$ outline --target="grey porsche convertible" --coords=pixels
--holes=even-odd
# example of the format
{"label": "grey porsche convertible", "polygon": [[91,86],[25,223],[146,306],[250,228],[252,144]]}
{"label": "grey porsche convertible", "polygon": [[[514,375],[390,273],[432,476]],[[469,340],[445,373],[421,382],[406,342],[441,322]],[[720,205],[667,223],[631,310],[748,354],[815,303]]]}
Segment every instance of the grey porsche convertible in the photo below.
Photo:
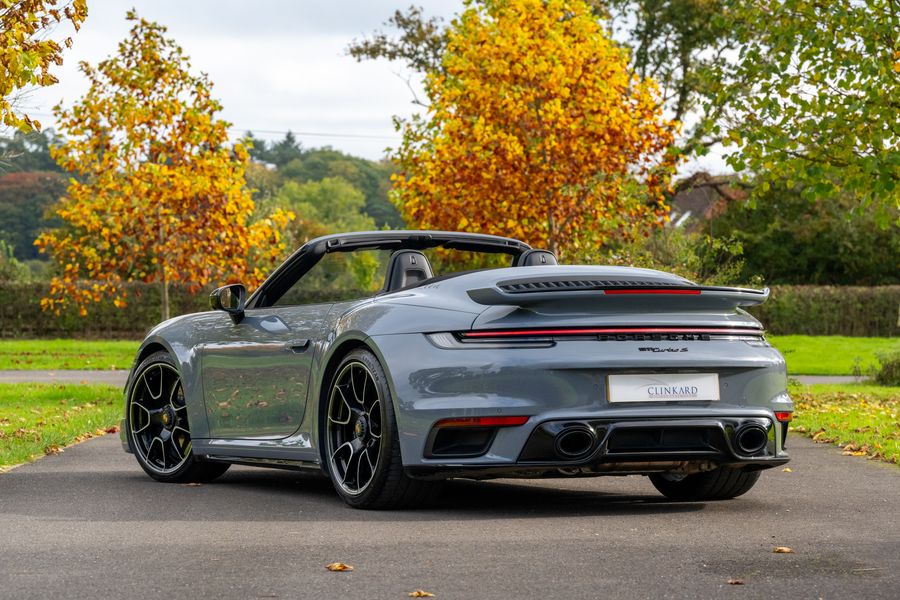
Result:
{"label": "grey porsche convertible", "polygon": [[764,302],[769,291],[705,286],[659,271],[620,267],[558,265],[554,255],[513,239],[477,234],[430,231],[381,231],[330,235],[309,241],[287,259],[250,296],[242,284],[222,286],[210,295],[211,311],[175,317],[153,328],[142,342],[126,386],[122,443],[149,476],[163,482],[211,481],[234,464],[316,470],[327,475],[344,501],[355,508],[413,507],[435,496],[447,478],[569,477],[644,474],[664,496],[679,501],[728,499],[749,491],[764,470],[788,462],[784,443],[792,413],[784,359],[767,341],[760,323],[740,307]]}

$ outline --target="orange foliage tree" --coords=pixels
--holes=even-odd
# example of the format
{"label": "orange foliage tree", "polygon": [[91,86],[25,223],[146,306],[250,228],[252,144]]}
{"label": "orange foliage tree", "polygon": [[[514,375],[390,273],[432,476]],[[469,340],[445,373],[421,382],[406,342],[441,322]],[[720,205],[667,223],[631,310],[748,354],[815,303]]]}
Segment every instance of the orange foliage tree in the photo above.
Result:
{"label": "orange foliage tree", "polygon": [[393,197],[408,223],[428,228],[476,231],[512,235],[556,252],[575,253],[604,245],[618,235],[631,236],[639,226],[660,222],[665,215],[664,192],[677,159],[670,149],[677,124],[663,118],[655,83],[633,77],[628,70],[626,50],[611,41],[589,6],[580,0],[487,0],[468,2],[466,10],[451,24],[442,72],[429,73],[425,82],[429,103],[428,114],[400,124],[404,139],[395,156],[401,170],[394,178]]}
{"label": "orange foliage tree", "polygon": [[210,95],[211,84],[205,75],[191,76],[187,57],[174,41],[165,37],[166,28],[137,17],[132,11],[127,17],[135,22],[128,38],[119,44],[118,54],[94,68],[84,62],[80,67],[91,83],[88,92],[70,109],[55,107],[58,122],[68,141],[53,150],[54,158],[66,170],[76,174],[55,210],[65,225],[41,235],[34,243],[56,261],[59,273],[52,281],[49,297],[42,299],[42,308],[56,312],[71,302],[85,315],[89,304],[109,297],[120,308],[126,301],[123,282],[137,280],[161,284],[163,318],[169,317],[168,288],[171,282],[182,282],[197,288],[210,282],[240,280],[251,286],[261,281],[268,266],[284,251],[280,231],[294,215],[280,210],[254,222],[255,205],[243,178],[249,155],[243,145],[228,145],[228,123],[215,117],[222,105]]}
{"label": "orange foliage tree", "polygon": [[[51,37],[55,27],[68,20],[77,32],[87,15],[86,0],[73,0],[69,2],[54,0],[0,0],[0,124],[23,130],[40,129],[40,123],[23,113],[14,110],[16,92],[30,86],[48,86],[57,82],[56,77],[50,73],[51,65],[62,65],[62,46]],[[67,37],[61,42],[70,48],[72,40]]]}

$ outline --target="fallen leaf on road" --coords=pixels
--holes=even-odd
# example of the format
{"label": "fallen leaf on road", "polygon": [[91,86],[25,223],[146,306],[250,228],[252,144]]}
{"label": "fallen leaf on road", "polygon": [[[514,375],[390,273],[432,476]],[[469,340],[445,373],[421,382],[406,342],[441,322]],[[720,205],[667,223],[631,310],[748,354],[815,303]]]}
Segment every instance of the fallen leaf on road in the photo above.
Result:
{"label": "fallen leaf on road", "polygon": [[746,582],[742,579],[738,578],[731,578],[727,580],[727,584],[732,585],[744,585],[745,583]]}
{"label": "fallen leaf on road", "polygon": [[420,589],[417,589],[407,595],[410,597],[420,598],[423,597],[434,597],[434,594]]}
{"label": "fallen leaf on road", "polygon": [[203,483],[195,482],[191,482],[183,484],[184,486],[193,487],[201,486],[202,484]]}
{"label": "fallen leaf on road", "polygon": [[112,434],[120,432],[119,431],[119,426],[113,426],[108,428],[104,431],[108,434]]}
{"label": "fallen leaf on road", "polygon": [[45,449],[44,450],[46,454],[56,454],[61,453],[64,451],[62,447],[58,445],[52,445],[45,447]]}
{"label": "fallen leaf on road", "polygon": [[781,471],[789,473],[793,472],[791,468],[787,467],[786,467]]}
{"label": "fallen leaf on road", "polygon": [[789,547],[784,546],[780,546],[773,549],[773,553],[785,553],[785,554],[795,552]]}
{"label": "fallen leaf on road", "polygon": [[334,563],[327,564],[325,568],[329,570],[334,572],[351,571],[355,568],[350,565],[340,562],[334,562]]}

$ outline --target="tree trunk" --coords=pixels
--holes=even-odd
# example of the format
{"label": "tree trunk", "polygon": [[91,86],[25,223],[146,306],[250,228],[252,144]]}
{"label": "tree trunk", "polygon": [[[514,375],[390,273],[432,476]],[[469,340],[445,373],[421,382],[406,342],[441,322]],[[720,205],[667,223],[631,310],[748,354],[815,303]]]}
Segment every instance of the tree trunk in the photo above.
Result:
{"label": "tree trunk", "polygon": [[546,249],[558,256],[557,249],[556,229],[554,221],[552,206],[547,208],[547,242],[548,246]]}
{"label": "tree trunk", "polygon": [[170,319],[169,292],[169,284],[165,273],[165,269],[163,268],[163,275],[161,285],[162,313],[162,320],[164,321]]}

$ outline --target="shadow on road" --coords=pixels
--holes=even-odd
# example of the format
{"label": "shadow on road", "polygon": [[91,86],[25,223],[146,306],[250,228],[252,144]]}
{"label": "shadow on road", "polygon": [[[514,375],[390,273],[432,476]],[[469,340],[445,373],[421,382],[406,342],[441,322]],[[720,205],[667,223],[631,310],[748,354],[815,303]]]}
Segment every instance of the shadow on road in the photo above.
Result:
{"label": "shadow on road", "polygon": [[[562,487],[566,479],[521,483],[512,480],[490,481],[452,480],[444,483],[439,496],[429,506],[404,512],[404,519],[419,521],[453,519],[463,520],[521,518],[654,514],[676,514],[703,510],[704,504],[670,502],[657,495],[626,494],[598,491],[595,485],[582,485],[583,490]],[[328,479],[315,475],[242,469],[233,471],[217,482],[208,485],[223,492],[258,496],[258,500],[277,497],[301,509],[304,519],[314,518],[317,513],[324,519],[396,520],[396,512],[357,511],[347,507],[341,502]],[[578,483],[586,484],[591,480],[581,479]]]}
{"label": "shadow on road", "polygon": [[171,519],[198,522],[325,521],[438,521],[452,519],[461,521],[542,518],[564,518],[582,516],[672,515],[704,510],[705,504],[672,503],[650,491],[645,495],[632,482],[623,492],[615,493],[597,489],[605,483],[597,480],[547,480],[540,482],[454,480],[446,482],[438,498],[429,507],[403,511],[361,511],[349,508],[339,499],[329,480],[319,475],[265,469],[233,468],[216,482],[200,485],[164,484],[152,481],[136,466],[132,469],[113,469],[93,472],[69,470],[15,470],[3,476],[3,511],[39,520],[142,521],[155,511],[165,511]]}

